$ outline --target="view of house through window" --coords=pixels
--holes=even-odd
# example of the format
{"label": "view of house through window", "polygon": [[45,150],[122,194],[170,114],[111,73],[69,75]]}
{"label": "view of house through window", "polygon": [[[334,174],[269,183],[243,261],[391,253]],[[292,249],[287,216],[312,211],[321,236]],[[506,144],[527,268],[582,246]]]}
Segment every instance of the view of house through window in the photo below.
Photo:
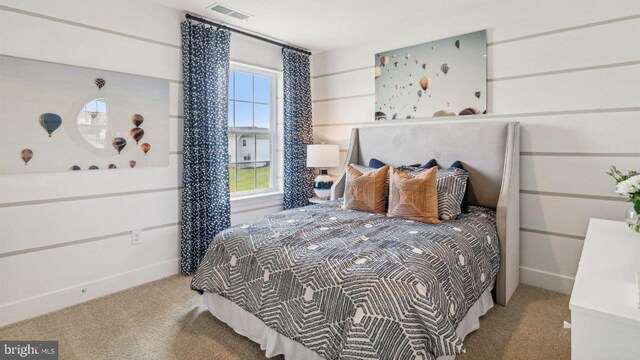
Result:
{"label": "view of house through window", "polygon": [[230,188],[232,195],[241,193],[254,192],[260,192],[274,188],[275,164],[275,154],[276,128],[274,119],[275,93],[275,75],[268,72],[263,72],[251,69],[247,70],[232,66],[229,72],[229,100],[228,117],[229,139],[229,166]]}

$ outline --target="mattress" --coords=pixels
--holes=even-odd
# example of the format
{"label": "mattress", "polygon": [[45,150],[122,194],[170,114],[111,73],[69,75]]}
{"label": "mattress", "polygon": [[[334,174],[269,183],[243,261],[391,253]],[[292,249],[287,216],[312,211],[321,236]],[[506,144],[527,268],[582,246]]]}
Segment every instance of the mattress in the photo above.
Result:
{"label": "mattress", "polygon": [[457,219],[434,225],[344,209],[339,200],[270,215],[254,223],[235,226],[219,234],[213,241],[192,281],[193,290],[216,294],[232,302],[257,318],[269,328],[300,344],[326,359],[432,359],[464,352],[462,338],[456,331],[469,310],[492,285],[500,264],[494,212],[486,208],[472,207],[470,212]]}

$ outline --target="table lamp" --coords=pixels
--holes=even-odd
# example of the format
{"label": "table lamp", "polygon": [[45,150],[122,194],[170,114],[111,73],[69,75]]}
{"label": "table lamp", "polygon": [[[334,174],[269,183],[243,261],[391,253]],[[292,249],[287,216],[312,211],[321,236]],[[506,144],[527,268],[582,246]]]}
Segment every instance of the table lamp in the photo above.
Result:
{"label": "table lamp", "polygon": [[323,144],[313,144],[307,146],[307,167],[319,169],[319,175],[314,180],[314,191],[317,197],[321,199],[329,199],[331,192],[331,188],[333,184],[333,179],[328,174],[327,168],[333,167],[337,167],[340,165],[339,152],[339,145]]}

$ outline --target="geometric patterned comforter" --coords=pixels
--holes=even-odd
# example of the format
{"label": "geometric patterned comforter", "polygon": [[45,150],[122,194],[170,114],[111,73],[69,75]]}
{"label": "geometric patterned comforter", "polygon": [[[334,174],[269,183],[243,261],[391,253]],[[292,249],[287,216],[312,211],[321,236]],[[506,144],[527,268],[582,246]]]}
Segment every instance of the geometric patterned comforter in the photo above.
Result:
{"label": "geometric patterned comforter", "polygon": [[267,326],[307,347],[326,359],[433,359],[438,356],[459,354],[464,351],[463,342],[456,333],[456,328],[471,306],[492,283],[499,269],[499,251],[494,211],[479,207],[470,207],[470,212],[456,219],[433,225],[340,208],[343,201],[336,201],[285,211],[268,216],[253,224],[238,225],[217,234],[192,281],[192,289],[221,295],[262,320]]}

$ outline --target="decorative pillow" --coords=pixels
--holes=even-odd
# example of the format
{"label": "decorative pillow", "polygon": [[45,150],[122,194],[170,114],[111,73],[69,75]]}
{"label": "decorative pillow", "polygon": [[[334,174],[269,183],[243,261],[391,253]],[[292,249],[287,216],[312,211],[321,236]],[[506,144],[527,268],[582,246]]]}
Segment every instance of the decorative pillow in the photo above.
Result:
{"label": "decorative pillow", "polygon": [[392,168],[390,178],[389,205],[387,216],[419,221],[427,223],[436,224],[440,223],[438,216],[438,200],[436,180],[437,169],[433,168],[422,172],[415,177],[394,168]]}
{"label": "decorative pillow", "polygon": [[[468,172],[457,168],[448,168],[446,169],[439,169],[436,176],[437,180],[438,208],[439,217],[444,220],[451,220],[457,218],[461,213],[461,205],[465,194],[468,177]],[[429,170],[421,168],[406,168],[402,170],[411,177],[416,177]]]}
{"label": "decorative pillow", "polygon": [[[355,164],[350,164],[350,166],[364,174],[366,174],[372,171],[374,171],[377,169],[370,166],[369,167],[367,166]],[[388,196],[389,182],[389,178],[387,175],[387,178],[385,184],[385,204],[389,203],[388,202]],[[391,173],[388,170],[388,175]],[[387,165],[383,165],[383,167],[385,166],[389,167]]]}
{"label": "decorative pillow", "polygon": [[[465,191],[461,205],[461,212],[464,213],[468,213],[469,201],[468,196],[469,198],[469,189],[470,181],[468,178],[467,181]],[[456,161],[450,165],[451,168],[457,168],[463,170],[465,170],[461,162],[460,161]]]}
{"label": "decorative pillow", "polygon": [[418,167],[425,169],[429,169],[433,167],[437,167],[438,165],[436,160],[435,159],[431,159],[426,163]]}
{"label": "decorative pillow", "polygon": [[386,197],[389,165],[378,169],[372,170],[365,173],[357,169],[352,164],[347,167],[345,193],[344,198],[345,208],[355,210],[376,213],[385,213]]}
{"label": "decorative pillow", "polygon": [[[374,169],[380,168],[386,165],[388,165],[387,164],[375,158],[371,158],[373,159],[370,159],[368,167]],[[413,164],[411,165],[406,165],[400,166],[400,168],[404,166],[414,167],[418,167],[421,165],[419,164]],[[434,161],[435,164],[435,160],[431,160]]]}
{"label": "decorative pillow", "polygon": [[369,168],[371,168],[376,169],[381,168],[386,165],[385,163],[375,158],[371,158],[369,162]]}

